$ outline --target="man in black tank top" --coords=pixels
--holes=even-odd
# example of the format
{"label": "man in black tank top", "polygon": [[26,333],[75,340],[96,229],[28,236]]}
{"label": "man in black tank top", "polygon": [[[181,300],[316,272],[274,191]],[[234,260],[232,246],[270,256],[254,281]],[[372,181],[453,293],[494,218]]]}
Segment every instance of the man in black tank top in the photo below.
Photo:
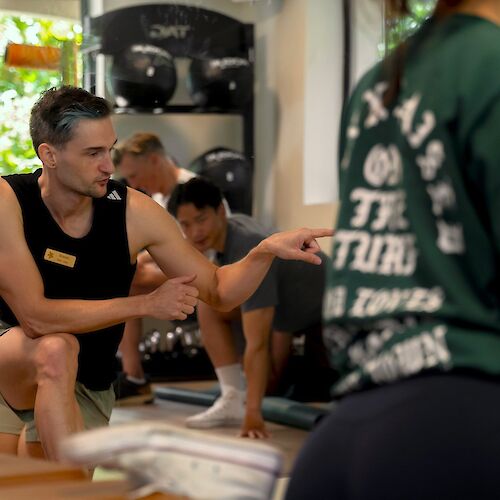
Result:
{"label": "man in black tank top", "polygon": [[[230,310],[245,301],[256,289],[266,274],[275,256],[319,264],[317,237],[332,235],[329,229],[303,229],[275,234],[264,240],[239,262],[218,268],[185,241],[176,223],[164,209],[144,194],[109,180],[114,171],[110,153],[116,141],[108,103],[78,88],[63,87],[46,91],[31,111],[30,130],[34,147],[44,167],[36,173],[10,176],[0,180],[0,312],[0,321],[13,327],[0,330],[0,452],[16,453],[21,445],[28,453],[58,460],[59,441],[69,434],[89,427],[107,424],[113,403],[112,383],[114,356],[123,331],[123,321],[150,315],[160,319],[184,319],[194,311],[198,298],[218,310]],[[147,295],[127,297],[138,252],[147,250],[169,279],[158,289]],[[18,440],[25,423],[26,440]]]}

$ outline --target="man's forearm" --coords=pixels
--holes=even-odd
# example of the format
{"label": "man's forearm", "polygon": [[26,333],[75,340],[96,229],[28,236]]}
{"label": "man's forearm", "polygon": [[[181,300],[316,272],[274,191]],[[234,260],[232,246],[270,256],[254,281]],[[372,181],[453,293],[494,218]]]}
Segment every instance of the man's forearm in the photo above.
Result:
{"label": "man's forearm", "polygon": [[42,299],[35,304],[26,304],[26,311],[14,311],[27,336],[34,337],[52,333],[83,333],[100,329],[132,319],[148,315],[148,303],[147,296],[142,295],[133,297],[117,298],[106,300],[60,300]]}
{"label": "man's forearm", "polygon": [[251,250],[245,258],[235,263],[218,268],[216,272],[217,286],[217,302],[210,305],[219,310],[226,311],[230,311],[244,302],[254,293],[266,275],[274,259],[274,255],[266,251],[265,246],[259,245]]}
{"label": "man's forearm", "polygon": [[260,242],[256,247],[252,249],[246,257],[238,262],[218,269],[216,273],[216,292],[209,298],[211,306],[221,310],[230,310],[245,301],[257,288],[265,276],[275,257],[290,260],[298,260],[317,265],[321,265],[321,258],[315,254],[321,251],[315,238],[332,235],[333,231],[329,229],[311,229],[304,228],[295,230],[275,233]]}
{"label": "man's forearm", "polygon": [[269,362],[269,357],[267,348],[245,351],[244,358],[244,368],[247,384],[246,406],[247,412],[261,412],[261,404],[266,390]]}

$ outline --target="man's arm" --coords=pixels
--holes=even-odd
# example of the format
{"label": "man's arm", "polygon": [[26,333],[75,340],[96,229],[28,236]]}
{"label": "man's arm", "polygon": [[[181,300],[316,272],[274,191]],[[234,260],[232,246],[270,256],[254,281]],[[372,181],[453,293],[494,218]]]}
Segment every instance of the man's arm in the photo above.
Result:
{"label": "man's arm", "polygon": [[259,438],[269,437],[262,415],[261,406],[267,385],[269,368],[269,342],[275,310],[274,307],[265,307],[242,313],[243,330],[246,341],[244,356],[244,369],[247,381],[246,414],[242,425],[240,434],[242,437]]}
{"label": "man's arm", "polygon": [[136,294],[143,293],[148,293],[160,286],[168,279],[163,272],[158,266],[147,251],[141,251],[137,257],[137,266],[132,285],[132,293]]}
{"label": "man's arm", "polygon": [[256,290],[269,269],[275,256],[285,259],[301,260],[315,264],[321,264],[321,258],[314,254],[321,250],[314,238],[333,235],[333,231],[329,229],[310,230],[306,229],[276,233],[265,239],[238,262],[218,268],[207,259],[184,239],[174,219],[163,209],[143,194],[129,189],[127,217],[127,222],[132,255],[136,254],[141,248],[146,248],[163,271],[168,276],[178,276],[197,275],[193,283],[199,290],[201,299],[215,309],[228,312],[241,304]]}
{"label": "man's arm", "polygon": [[217,289],[220,306],[224,311],[228,306],[230,310],[246,300],[255,291],[266,275],[275,257],[287,260],[300,260],[315,265],[321,264],[321,258],[314,254],[321,250],[315,238],[333,235],[333,231],[329,229],[313,229],[304,228],[290,231],[275,233],[263,240],[242,259],[235,263],[217,269],[218,288]]}
{"label": "man's arm", "polygon": [[0,179],[0,293],[18,319],[26,334],[33,337],[49,333],[81,333],[98,329],[138,317],[151,315],[160,319],[184,318],[191,313],[195,304],[197,291],[180,279],[171,283],[167,283],[153,293],[147,295],[98,301],[80,300],[52,300],[44,298],[44,289],[41,277],[26,242],[24,235],[21,209],[12,190],[5,180]]}

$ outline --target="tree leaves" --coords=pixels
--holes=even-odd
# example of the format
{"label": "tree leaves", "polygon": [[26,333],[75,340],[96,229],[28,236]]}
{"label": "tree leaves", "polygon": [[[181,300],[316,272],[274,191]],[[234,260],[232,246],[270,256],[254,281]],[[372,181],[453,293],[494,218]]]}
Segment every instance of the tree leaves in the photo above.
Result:
{"label": "tree leaves", "polygon": [[58,20],[36,19],[26,16],[0,16],[0,174],[18,173],[31,171],[39,167],[40,163],[32,146],[29,131],[29,118],[31,109],[41,92],[49,88],[61,85],[62,81],[62,71],[37,70],[26,68],[10,68],[4,65],[3,56],[8,42],[35,45],[62,47],[63,43],[68,40],[73,40],[79,45],[82,40],[82,31],[81,26],[65,21]]}

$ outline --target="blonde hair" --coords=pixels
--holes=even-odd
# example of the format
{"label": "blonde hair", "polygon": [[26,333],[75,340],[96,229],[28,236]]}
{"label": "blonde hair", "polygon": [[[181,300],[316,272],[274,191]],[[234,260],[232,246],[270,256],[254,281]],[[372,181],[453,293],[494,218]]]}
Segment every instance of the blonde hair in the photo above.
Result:
{"label": "blonde hair", "polygon": [[113,163],[117,166],[120,164],[124,155],[129,154],[135,156],[140,156],[152,153],[158,153],[170,160],[173,161],[166,152],[158,135],[150,132],[137,132],[114,148],[113,153]]}

